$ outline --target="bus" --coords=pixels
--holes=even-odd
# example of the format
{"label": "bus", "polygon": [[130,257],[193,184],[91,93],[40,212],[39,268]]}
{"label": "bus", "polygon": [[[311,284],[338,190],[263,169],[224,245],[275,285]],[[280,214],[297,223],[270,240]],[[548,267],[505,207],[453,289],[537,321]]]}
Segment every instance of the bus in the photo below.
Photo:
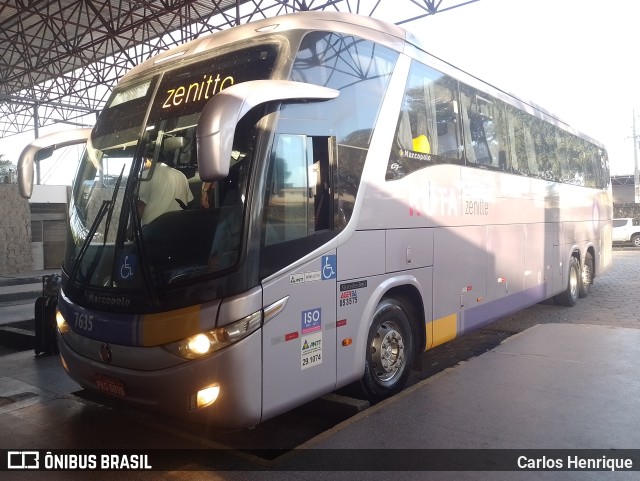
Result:
{"label": "bus", "polygon": [[[539,107],[496,88],[434,56],[405,29],[371,18],[336,12],[302,12],[256,21],[197,39],[153,57],[128,72],[116,86],[93,129],[51,134],[26,147],[19,161],[21,195],[31,194],[34,162],[61,146],[87,142],[72,188],[62,285],[56,309],[61,365],[84,388],[144,409],[224,428],[247,428],[356,381],[373,402],[400,392],[421,353],[547,298],[569,307],[589,293],[592,282],[611,265],[612,200],[606,149]],[[150,187],[163,190],[170,203],[145,222],[138,206]],[[171,188],[186,182],[189,192],[177,195]]]}

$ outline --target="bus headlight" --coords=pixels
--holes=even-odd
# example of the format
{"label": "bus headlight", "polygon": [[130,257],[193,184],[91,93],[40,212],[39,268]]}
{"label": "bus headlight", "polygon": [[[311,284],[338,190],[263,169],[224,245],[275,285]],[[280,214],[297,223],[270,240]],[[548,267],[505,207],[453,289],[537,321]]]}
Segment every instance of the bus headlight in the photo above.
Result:
{"label": "bus headlight", "polygon": [[64,334],[69,331],[70,328],[64,317],[60,311],[56,309],[56,321],[57,327],[61,334]]}
{"label": "bus headlight", "polygon": [[211,347],[211,341],[209,337],[205,334],[199,334],[186,339],[186,345],[183,346],[183,351],[191,353],[195,355],[202,355],[206,354],[210,351]]}
{"label": "bus headlight", "polygon": [[246,337],[258,329],[262,322],[262,312],[258,311],[246,317],[229,325],[194,335],[179,341],[166,345],[165,348],[174,354],[187,359],[195,359],[206,355],[216,351],[234,343]]}

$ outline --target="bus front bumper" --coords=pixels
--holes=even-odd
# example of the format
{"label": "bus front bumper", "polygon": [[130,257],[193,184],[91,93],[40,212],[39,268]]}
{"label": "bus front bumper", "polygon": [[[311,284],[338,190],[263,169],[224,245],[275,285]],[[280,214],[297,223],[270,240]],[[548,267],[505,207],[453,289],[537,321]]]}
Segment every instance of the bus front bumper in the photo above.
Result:
{"label": "bus front bumper", "polygon": [[[154,411],[191,421],[224,428],[242,428],[254,426],[261,421],[261,329],[246,338],[208,356],[158,370],[136,370],[119,367],[93,360],[79,354],[65,341],[65,336],[58,333],[58,341],[62,363],[69,376],[84,388],[141,409]],[[206,393],[217,392],[216,400],[203,407],[198,407],[198,393],[206,388],[212,388]]]}

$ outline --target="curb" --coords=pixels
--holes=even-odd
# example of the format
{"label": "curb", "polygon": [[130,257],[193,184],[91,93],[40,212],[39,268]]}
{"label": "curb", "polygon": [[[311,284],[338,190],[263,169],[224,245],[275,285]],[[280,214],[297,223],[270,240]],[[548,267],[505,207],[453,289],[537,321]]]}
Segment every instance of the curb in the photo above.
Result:
{"label": "curb", "polygon": [[0,294],[0,303],[11,302],[15,301],[28,300],[32,300],[34,301],[43,294],[40,289],[35,291],[17,292],[2,294]]}
{"label": "curb", "polygon": [[[35,345],[35,332],[23,328],[10,325],[7,325],[0,327],[0,344],[7,347],[20,351],[34,349]],[[24,323],[15,323],[19,325]]]}

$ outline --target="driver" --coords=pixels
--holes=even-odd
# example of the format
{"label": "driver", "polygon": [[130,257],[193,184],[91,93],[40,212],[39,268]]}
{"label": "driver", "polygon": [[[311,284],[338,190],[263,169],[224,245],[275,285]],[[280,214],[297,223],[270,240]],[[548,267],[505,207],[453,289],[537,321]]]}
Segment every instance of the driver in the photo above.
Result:
{"label": "driver", "polygon": [[149,180],[144,180],[149,177],[153,162],[151,157],[147,156],[144,161],[142,180],[140,184],[137,209],[141,224],[143,227],[164,213],[182,210],[180,203],[187,206],[194,198],[185,175],[181,172],[171,167],[159,160],[156,164]]}

